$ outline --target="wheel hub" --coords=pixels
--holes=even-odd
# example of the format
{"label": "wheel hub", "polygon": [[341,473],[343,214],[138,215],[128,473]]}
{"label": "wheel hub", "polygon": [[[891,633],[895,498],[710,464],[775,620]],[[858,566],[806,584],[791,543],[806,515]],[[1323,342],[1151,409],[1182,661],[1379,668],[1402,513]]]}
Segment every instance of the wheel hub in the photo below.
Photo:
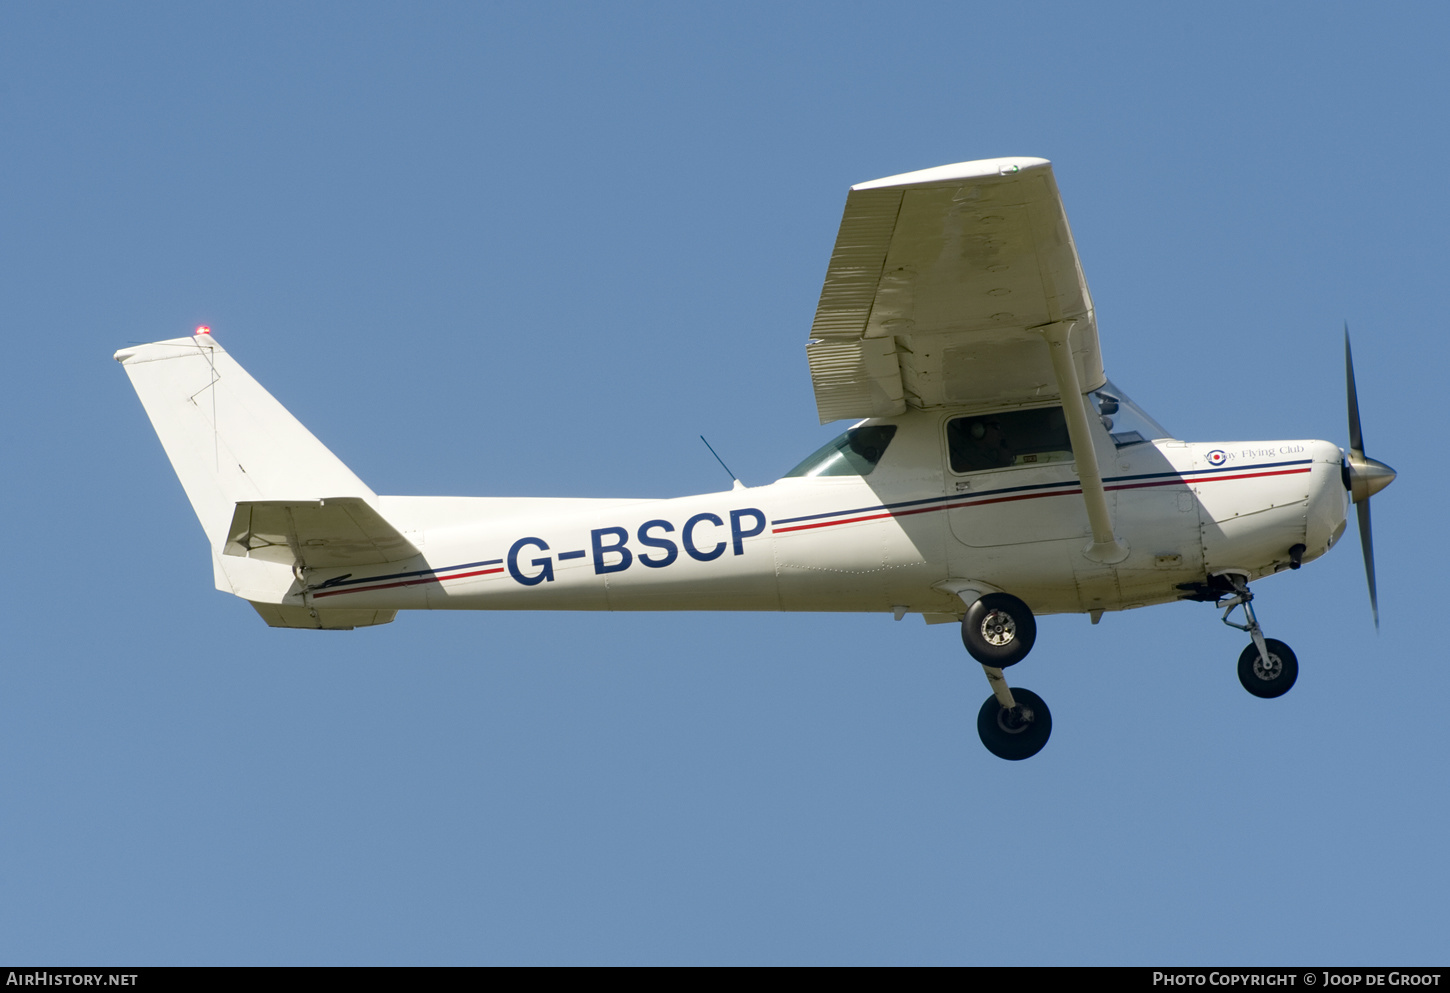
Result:
{"label": "wheel hub", "polygon": [[1016,636],[1016,624],[1010,615],[1000,610],[993,609],[984,618],[981,625],[981,633],[984,640],[991,645],[999,647],[1004,646],[1013,641]]}
{"label": "wheel hub", "polygon": [[1018,734],[1024,732],[1032,726],[1034,716],[1031,710],[1019,705],[1012,708],[1000,708],[997,721],[999,728],[1007,734]]}
{"label": "wheel hub", "polygon": [[1277,655],[1269,654],[1267,662],[1261,654],[1254,662],[1253,669],[1255,676],[1266,681],[1277,679],[1283,671],[1283,665]]}

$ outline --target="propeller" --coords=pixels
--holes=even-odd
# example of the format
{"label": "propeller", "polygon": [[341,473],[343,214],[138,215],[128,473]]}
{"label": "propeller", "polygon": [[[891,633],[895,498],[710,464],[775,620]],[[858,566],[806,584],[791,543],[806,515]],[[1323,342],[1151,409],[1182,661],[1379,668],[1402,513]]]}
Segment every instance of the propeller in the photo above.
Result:
{"label": "propeller", "polygon": [[1356,507],[1367,581],[1376,630],[1379,626],[1369,498],[1390,484],[1396,477],[1396,472],[1386,464],[1365,455],[1347,321],[1345,327],[1345,350],[1349,440],[1350,446],[1345,465],[1346,486]]}

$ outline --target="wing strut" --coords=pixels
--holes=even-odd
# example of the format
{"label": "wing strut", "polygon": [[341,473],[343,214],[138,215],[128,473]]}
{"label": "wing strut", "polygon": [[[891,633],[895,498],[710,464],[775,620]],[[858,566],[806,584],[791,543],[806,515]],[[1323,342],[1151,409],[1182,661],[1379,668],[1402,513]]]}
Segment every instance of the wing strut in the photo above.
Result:
{"label": "wing strut", "polygon": [[1082,552],[1090,560],[1108,564],[1122,561],[1130,554],[1127,546],[1115,536],[1110,512],[1088,421],[1085,395],[1081,388],[1068,338],[1076,321],[1061,321],[1036,328],[1047,342],[1058,389],[1061,396],[1075,463],[1082,489],[1093,540]]}

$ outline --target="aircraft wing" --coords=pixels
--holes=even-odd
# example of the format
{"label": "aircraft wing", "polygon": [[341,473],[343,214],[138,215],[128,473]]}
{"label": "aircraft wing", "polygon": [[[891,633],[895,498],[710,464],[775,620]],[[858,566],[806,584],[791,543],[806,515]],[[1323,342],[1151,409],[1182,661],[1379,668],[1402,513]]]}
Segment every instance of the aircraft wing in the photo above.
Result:
{"label": "aircraft wing", "polygon": [[886,178],[851,187],[807,347],[820,421],[901,414],[909,407],[1022,402],[1056,398],[1060,393],[1041,327],[1075,321],[1069,341],[1081,388],[1090,391],[1105,382],[1091,300],[1049,161],[1033,158],[1006,158],[961,163]]}

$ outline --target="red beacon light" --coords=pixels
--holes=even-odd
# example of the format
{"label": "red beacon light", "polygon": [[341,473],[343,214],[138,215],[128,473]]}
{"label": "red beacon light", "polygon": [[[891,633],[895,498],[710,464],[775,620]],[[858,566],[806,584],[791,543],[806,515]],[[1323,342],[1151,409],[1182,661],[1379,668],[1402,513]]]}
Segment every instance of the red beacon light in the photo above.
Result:
{"label": "red beacon light", "polygon": [[205,335],[211,335],[211,329],[207,326],[197,326],[195,333],[196,336]]}

